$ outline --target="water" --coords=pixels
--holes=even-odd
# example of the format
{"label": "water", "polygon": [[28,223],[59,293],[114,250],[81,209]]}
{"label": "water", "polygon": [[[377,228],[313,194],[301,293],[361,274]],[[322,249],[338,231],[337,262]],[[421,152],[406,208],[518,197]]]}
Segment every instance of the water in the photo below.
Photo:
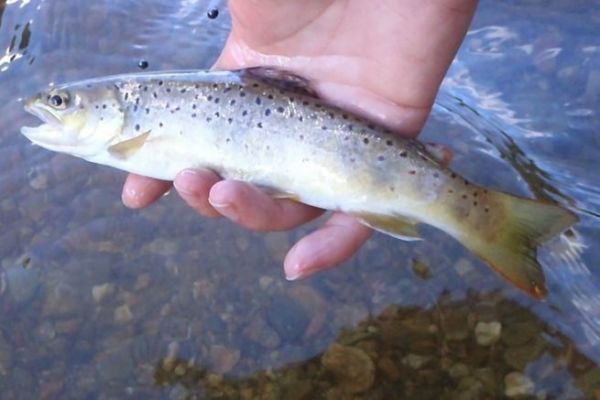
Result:
{"label": "water", "polygon": [[[510,287],[446,236],[430,229],[424,242],[408,244],[377,234],[354,259],[341,268],[299,283],[286,282],[280,266],[287,247],[311,226],[289,233],[253,234],[223,221],[199,219],[173,194],[144,211],[125,210],[119,199],[124,173],[30,146],[17,130],[29,120],[17,100],[48,84],[114,73],[139,72],[142,61],[149,62],[146,70],[206,68],[215,60],[227,34],[229,22],[226,10],[219,1],[164,1],[0,0],[0,310],[0,388],[3,399],[64,398],[265,398],[278,399],[348,398],[346,393],[361,392],[354,398],[497,398],[508,389],[531,389],[539,397],[569,399],[598,397],[600,386],[600,274],[596,271],[600,197],[595,178],[600,146],[598,102],[600,98],[600,2],[596,1],[483,2],[473,26],[447,77],[423,138],[449,144],[456,152],[454,167],[476,181],[524,195],[557,201],[577,212],[581,221],[569,234],[550,243],[540,253],[551,293],[546,302],[535,302]],[[211,20],[209,12],[217,7],[219,16]]]}

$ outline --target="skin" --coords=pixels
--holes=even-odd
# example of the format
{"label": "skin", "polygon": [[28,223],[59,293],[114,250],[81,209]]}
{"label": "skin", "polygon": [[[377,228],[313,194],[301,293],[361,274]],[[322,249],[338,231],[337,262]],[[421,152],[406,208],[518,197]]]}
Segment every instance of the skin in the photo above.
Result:
{"label": "skin", "polygon": [[[303,0],[229,0],[232,17],[232,30],[215,69],[234,69],[264,65],[285,69],[309,79],[320,96],[342,107],[385,125],[406,137],[416,137],[425,123],[442,80],[469,26],[477,5],[477,0]],[[244,182],[222,180],[210,170],[187,170],[181,172],[174,181],[174,186],[180,195],[195,211],[206,217],[225,217],[249,229],[260,231],[291,230],[319,216],[323,211],[289,200],[276,200]],[[304,237],[289,250],[284,262],[287,279],[302,278],[334,266],[352,257],[373,232],[350,216],[335,212],[321,227]],[[157,201],[173,184],[131,174],[126,180],[122,197],[125,205],[132,208],[145,207]]]}

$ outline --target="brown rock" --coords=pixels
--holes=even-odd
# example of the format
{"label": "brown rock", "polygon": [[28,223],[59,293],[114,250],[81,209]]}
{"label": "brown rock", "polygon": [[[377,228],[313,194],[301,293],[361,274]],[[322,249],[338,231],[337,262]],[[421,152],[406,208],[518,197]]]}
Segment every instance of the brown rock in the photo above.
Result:
{"label": "brown rock", "polygon": [[321,360],[323,367],[335,376],[340,387],[345,391],[351,393],[358,393],[366,391],[373,385],[375,378],[375,368],[372,360],[365,352],[357,348],[341,345],[334,343],[325,353]]}

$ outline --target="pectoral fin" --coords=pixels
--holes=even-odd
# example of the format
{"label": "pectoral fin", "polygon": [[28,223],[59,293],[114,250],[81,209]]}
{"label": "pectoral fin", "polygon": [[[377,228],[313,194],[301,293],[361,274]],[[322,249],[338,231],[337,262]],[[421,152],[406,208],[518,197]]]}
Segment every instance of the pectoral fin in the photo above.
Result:
{"label": "pectoral fin", "polygon": [[255,184],[254,186],[258,188],[263,192],[267,194],[271,197],[275,199],[290,199],[299,202],[299,198],[296,194],[292,193],[282,192],[283,191],[277,189],[270,186],[261,185]]}
{"label": "pectoral fin", "polygon": [[145,143],[151,131],[148,131],[133,138],[117,143],[113,145],[108,148],[109,153],[120,159],[127,159],[140,150]]}
{"label": "pectoral fin", "polygon": [[392,215],[383,215],[368,213],[360,213],[355,215],[362,223],[376,230],[402,240],[411,241],[422,240],[417,230],[415,222],[404,218]]}
{"label": "pectoral fin", "polygon": [[434,143],[423,143],[426,149],[430,155],[445,167],[448,167],[451,163],[454,157],[453,151],[448,147],[442,144]]}

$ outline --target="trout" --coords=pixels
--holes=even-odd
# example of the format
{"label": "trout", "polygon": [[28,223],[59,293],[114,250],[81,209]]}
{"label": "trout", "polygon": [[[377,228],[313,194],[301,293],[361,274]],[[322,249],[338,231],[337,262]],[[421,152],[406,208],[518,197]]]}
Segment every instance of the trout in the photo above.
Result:
{"label": "trout", "polygon": [[47,149],[76,156],[92,162],[163,180],[173,180],[179,171],[190,168],[210,168],[224,178],[245,181],[265,189],[275,196],[286,197],[320,208],[348,213],[373,229],[402,239],[419,240],[417,224],[424,223],[444,231],[494,268],[500,275],[535,298],[543,298],[547,293],[543,271],[537,260],[537,247],[576,222],[577,218],[573,213],[559,206],[484,188],[460,176],[445,166],[437,153],[418,141],[401,137],[385,128],[324,102],[310,92],[302,79],[282,71],[251,69],[225,72],[183,71],[119,75],[60,85],[27,99],[25,109],[42,120],[40,127],[22,127],[22,132],[30,141]]}

